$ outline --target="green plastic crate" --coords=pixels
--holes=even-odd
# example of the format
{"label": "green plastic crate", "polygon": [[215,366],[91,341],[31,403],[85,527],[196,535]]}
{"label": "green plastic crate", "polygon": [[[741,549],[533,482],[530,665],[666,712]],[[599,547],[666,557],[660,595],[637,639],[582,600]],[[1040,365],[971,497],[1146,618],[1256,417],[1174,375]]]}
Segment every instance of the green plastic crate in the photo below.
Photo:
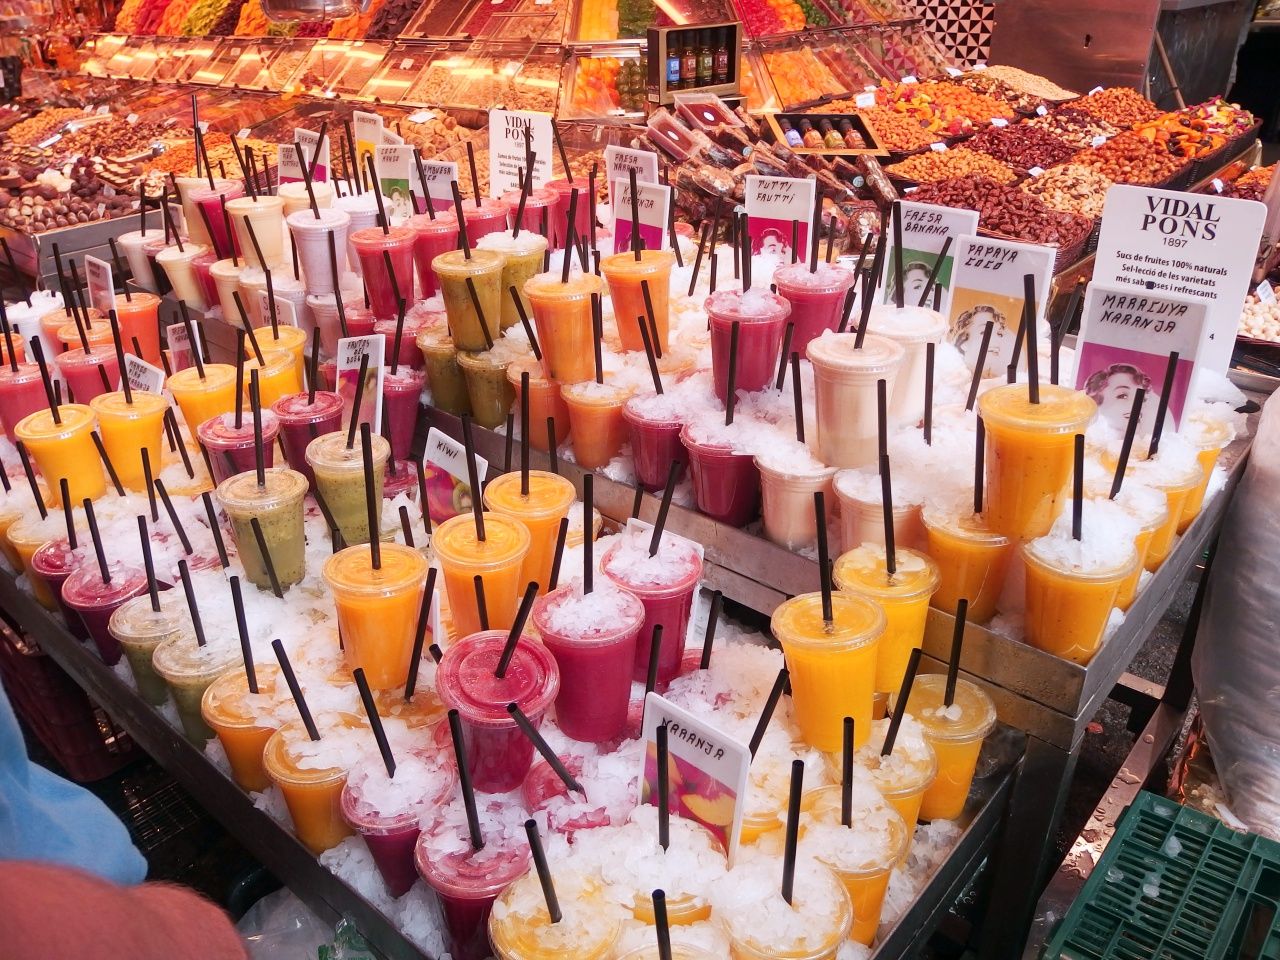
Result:
{"label": "green plastic crate", "polygon": [[1143,791],[1121,817],[1104,854],[1041,956],[1046,960],[1280,960],[1280,845],[1264,838],[1232,831],[1214,818]]}

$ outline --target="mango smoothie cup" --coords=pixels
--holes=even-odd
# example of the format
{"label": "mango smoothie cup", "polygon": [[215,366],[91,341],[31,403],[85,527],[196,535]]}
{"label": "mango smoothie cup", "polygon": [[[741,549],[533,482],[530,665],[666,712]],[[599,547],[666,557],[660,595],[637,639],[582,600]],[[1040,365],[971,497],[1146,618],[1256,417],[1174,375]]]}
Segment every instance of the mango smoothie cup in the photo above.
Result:
{"label": "mango smoothie cup", "polygon": [[831,869],[843,884],[852,904],[853,920],[849,936],[855,941],[869,946],[874,941],[891,873],[906,855],[914,831],[869,782],[854,779],[852,814],[848,828],[841,821],[842,789],[839,785],[823,787],[805,794],[800,808],[808,815],[801,822],[801,849]]}
{"label": "mango smoothie cup", "polygon": [[268,777],[282,792],[298,839],[316,855],[334,846],[353,833],[341,814],[341,796],[348,777],[348,760],[353,754],[354,737],[368,738],[364,720],[352,714],[334,711],[317,711],[313,718],[322,739],[313,742],[301,720],[292,720],[277,729],[267,741],[263,755],[263,764]]}
{"label": "mango smoothie cup", "polygon": [[575,460],[581,467],[592,470],[606,466],[618,453],[628,438],[628,426],[623,416],[623,407],[634,391],[632,387],[587,381],[562,385],[561,395],[569,411],[570,438]]}
{"label": "mango smoothie cup", "polygon": [[569,436],[569,411],[561,395],[560,384],[545,377],[542,362],[530,354],[512,361],[505,372],[514,395],[513,403],[517,411],[522,400],[521,389],[521,374],[529,373],[529,409],[530,431],[529,443],[533,448],[544,452],[548,450],[548,435],[545,427],[548,417],[554,421],[554,435],[557,449]]}
{"label": "mango smoothie cup", "polygon": [[[716,952],[691,944],[674,941],[671,945],[671,960],[716,960],[724,955]],[[661,960],[661,955],[658,947],[655,943],[650,945],[640,946],[619,955],[618,960]]]}
{"label": "mango smoothie cup", "polygon": [[168,691],[165,681],[157,674],[153,666],[153,654],[161,643],[190,629],[190,623],[184,601],[175,590],[159,591],[160,611],[153,610],[150,595],[144,594],[127,601],[113,612],[108,623],[108,630],[120,645],[134,677],[140,695],[153,705],[161,705],[166,702]]}
{"label": "mango smoothie cup", "polygon": [[206,725],[201,712],[201,702],[207,688],[219,677],[235,669],[241,661],[240,647],[234,642],[210,642],[200,645],[193,631],[187,626],[155,647],[153,658],[154,670],[166,683],[182,724],[184,734],[190,742],[201,748],[214,732]]}
{"label": "mango smoothie cup", "polygon": [[1184,533],[1201,511],[1210,478],[1223,450],[1236,438],[1235,428],[1230,424],[1203,414],[1194,413],[1189,415],[1181,432],[1196,449],[1198,461],[1203,471],[1201,482],[1187,497],[1177,526],[1177,533]]}
{"label": "mango smoothie cup", "polygon": [[798,456],[790,456],[791,451],[780,450],[775,454],[754,456],[755,464],[760,473],[761,509],[765,536],[771,541],[790,550],[811,546],[818,540],[813,494],[823,492],[827,503],[831,503],[832,481],[836,474],[835,469],[814,462],[802,446]]}
{"label": "mango smoothie cup", "polygon": [[233,538],[247,580],[262,590],[271,590],[271,580],[252,528],[252,520],[257,519],[280,586],[283,590],[302,580],[305,573],[305,539],[303,527],[303,500],[308,490],[308,483],[303,475],[284,466],[265,471],[266,485],[259,487],[255,472],[240,473],[221,482],[216,489],[216,497],[231,522]]}
{"label": "mango smoothie cup", "polygon": [[1171,553],[1180,522],[1187,503],[1203,482],[1203,469],[1198,462],[1185,466],[1166,467],[1154,460],[1139,462],[1130,467],[1137,479],[1145,485],[1165,494],[1168,517],[1164,525],[1156,530],[1150,539],[1144,564],[1145,570],[1155,573]]}
{"label": "mango smoothie cup", "polygon": [[431,392],[433,405],[444,412],[459,416],[470,414],[471,408],[466,379],[458,360],[458,351],[447,331],[424,329],[417,334],[415,342],[423,357],[428,386]]}
{"label": "mango smoothie cup", "polygon": [[[863,544],[885,545],[884,512],[880,477],[877,468],[867,467],[859,470],[843,470],[836,473],[833,482],[834,495],[838,498],[840,514],[841,542],[844,549],[852,549]],[[920,550],[924,545],[925,533],[921,519],[922,507],[909,496],[895,489],[893,497],[893,525],[895,546]]]}
{"label": "mango smoothie cup", "polygon": [[370,549],[365,545],[349,547],[329,557],[322,570],[325,581],[333,593],[346,659],[352,668],[363,668],[370,686],[375,689],[403,688],[409,671],[416,625],[429,563],[419,550],[394,543],[380,544],[380,568],[373,568]]}
{"label": "mango smoothie cup", "polygon": [[25,445],[46,483],[56,505],[61,505],[60,480],[67,479],[69,497],[75,505],[86,499],[95,500],[106,492],[106,477],[91,435],[98,423],[90,406],[78,404],[64,404],[59,407],[60,423],[56,423],[48,409],[37,411],[23,418],[14,428],[14,438]]}
{"label": "mango smoothie cup", "polygon": [[268,318],[266,323],[254,330],[255,334],[264,352],[264,357],[275,351],[285,351],[293,358],[296,368],[298,379],[301,384],[305,376],[306,358],[305,351],[309,346],[310,338],[303,328],[280,322],[273,331]]}
{"label": "mango smoothie cup", "polygon": [[880,606],[886,616],[886,627],[878,649],[875,670],[875,690],[884,694],[899,691],[913,649],[921,646],[931,598],[938,585],[940,577],[937,564],[927,555],[907,548],[895,549],[896,572],[888,574],[886,551],[882,546],[865,544],[840,556],[835,563],[832,578],[840,590],[866,597]]}
{"label": "mango smoothie cup", "polygon": [[[347,447],[347,432],[339,430],[319,437],[307,445],[306,458],[312,469],[316,488],[326,504],[346,543],[351,546],[369,542],[370,534],[366,499],[362,447],[358,441],[351,447]],[[382,503],[386,463],[390,456],[390,444],[375,432],[371,437],[371,446],[375,503]]]}
{"label": "mango smoothie cup", "polygon": [[194,366],[177,371],[167,378],[166,386],[178,405],[189,431],[195,431],[199,425],[215,416],[232,412],[235,406],[236,388],[236,368],[230,364],[207,363],[203,366],[205,376],[201,379],[198,369]]}
{"label": "mango smoothie cup", "polygon": [[571,274],[567,283],[561,283],[559,272],[537,274],[525,283],[524,293],[531,306],[543,357],[543,366],[547,378],[564,384],[590,380],[594,375],[594,343],[591,300],[593,294],[601,294],[602,280],[592,274]]}
{"label": "mango smoothie cup", "polygon": [[524,523],[487,511],[483,516],[486,539],[478,540],[473,516],[469,513],[450,518],[435,529],[431,542],[442,571],[456,637],[469,636],[481,629],[473,577],[482,576],[489,626],[495,629],[509,629],[514,621],[519,596],[523,593],[526,582],[521,579],[524,560],[530,549],[531,537]]}
{"label": "mango smoothie cup", "polygon": [[917,676],[907,704],[907,712],[923,725],[925,738],[933,749],[937,759],[938,773],[933,785],[925,791],[919,817],[926,821],[955,819],[962,812],[971,787],[983,741],[995,726],[997,712],[990,698],[981,688],[962,678],[958,678],[952,707],[944,706],[946,675],[930,674]]}
{"label": "mango smoothie cup", "polygon": [[505,889],[498,897],[489,918],[489,935],[497,960],[611,960],[621,927],[617,915],[605,908],[605,902],[596,891],[594,882],[581,876],[562,877],[558,897],[562,915],[558,923],[551,920],[537,873],[530,871]]}
{"label": "mango smoothie cup", "polygon": [[1141,527],[1136,535],[1134,544],[1137,561],[1131,573],[1121,581],[1114,604],[1123,611],[1127,611],[1136,598],[1142,575],[1152,540],[1156,534],[1168,524],[1167,508],[1155,519]]}
{"label": "mango smoothie cup", "polygon": [[331,208],[334,197],[333,187],[325,181],[316,180],[312,185],[311,193],[307,192],[306,184],[301,182],[287,182],[277,186],[276,193],[284,202],[283,212],[286,220],[295,213],[304,212],[313,219],[310,209],[310,197],[314,195],[317,207],[322,210]]}
{"label": "mango smoothie cup", "polygon": [[831,598],[833,619],[830,625],[824,623],[821,593],[802,594],[778,605],[771,618],[771,631],[782,647],[790,675],[794,716],[806,743],[823,752],[839,750],[843,741],[843,717],[853,717],[858,746],[867,739],[871,724],[878,648],[886,631],[887,617],[878,605],[862,596],[835,591]]}
{"label": "mango smoothie cup", "polygon": [[[502,300],[505,294],[501,287],[504,259],[502,254],[493,251],[473,250],[468,258],[463,251],[453,250],[439,255],[431,262],[448,317],[449,328],[455,344],[461,350],[482,351],[501,337]],[[472,280],[483,317],[484,327],[473,303],[466,282],[468,278]],[[488,340],[483,333],[486,328],[489,335]]]}
{"label": "mango smoothie cup", "polygon": [[986,428],[985,481],[985,516],[990,529],[1016,540],[1030,540],[1047,533],[1062,510],[1071,476],[1075,435],[1083,433],[1096,414],[1097,404],[1082,392],[1050,384],[1041,384],[1039,405],[1030,402],[1026,385],[1010,384],[994,388],[978,398],[978,410]]}
{"label": "mango smoothie cup", "polygon": [[[35,553],[46,544],[66,536],[66,530],[60,510],[50,509],[48,517],[42,519],[33,507],[24,509],[19,517],[10,523],[5,533],[7,553],[14,562],[15,572],[20,574],[29,570]],[[44,578],[38,576],[31,579],[33,593],[41,605],[52,611],[58,609],[58,601],[52,594]],[[46,491],[42,486],[42,492],[46,493],[46,506],[53,508]]]}
{"label": "mango smoothie cup", "polygon": [[[40,542],[31,546],[29,552],[21,553],[10,540],[10,531],[28,522],[41,523],[38,510],[36,509],[29,490],[15,486],[8,494],[0,494],[0,552],[7,559],[15,574],[21,574],[24,570],[28,559],[42,544],[50,539],[42,533]],[[45,482],[38,478],[37,484],[41,500],[47,508],[53,504]],[[26,487],[25,481],[21,486]]]}
{"label": "mango smoothie cup", "polygon": [[142,358],[157,367],[161,366],[158,314],[160,298],[152,293],[140,292],[131,292],[129,299],[122,294],[115,295],[115,307],[122,341],[128,353],[135,337],[142,350]]}
{"label": "mango smoothie cup", "polygon": [[[90,325],[82,328],[72,321],[59,326],[56,335],[61,347],[59,355],[75,350],[82,350],[85,342],[91,345],[113,345],[114,341],[109,327],[97,310],[90,310]],[[85,331],[81,338],[81,329]]]}
{"label": "mango smoothie cup", "polygon": [[569,480],[550,472],[531,470],[528,475],[528,494],[521,493],[522,481],[519,471],[495,477],[484,490],[484,503],[487,509],[522,523],[529,532],[531,540],[521,571],[521,582],[537,581],[540,591],[547,589],[560,521],[577,498],[575,488]]}
{"label": "mango smoothie cup", "polygon": [[990,530],[982,516],[965,507],[945,509],[931,505],[923,508],[922,519],[926,534],[924,551],[937,565],[940,580],[931,600],[932,607],[953,614],[961,598],[969,600],[968,621],[982,624],[994,617],[1015,545],[1009,538]]}
{"label": "mango smoothie cup", "polygon": [[500,253],[504,259],[501,281],[501,329],[505,330],[520,323],[519,312],[510,292],[513,287],[523,306],[527,316],[531,316],[530,304],[523,291],[527,281],[542,271],[547,243],[546,239],[534,232],[522,232],[517,238],[505,231],[488,234],[476,241],[476,249]]}
{"label": "mango smoothie cup", "polygon": [[168,400],[164,396],[137,391],[132,391],[132,402],[127,402],[123,391],[100,394],[89,403],[97,419],[103,444],[122,484],[135,491],[146,491],[145,476],[142,466],[142,450],[146,449],[154,476],[158,475],[162,461],[161,449],[164,415],[169,408]]}
{"label": "mango smoothie cup", "polygon": [[252,354],[246,358],[244,366],[245,398],[247,403],[249,397],[250,371],[258,370],[260,402],[265,410],[278,400],[287,395],[299,392],[303,389],[303,376],[295,364],[294,356],[287,350],[269,350],[264,342],[262,361]]}
{"label": "mango smoothie cup", "polygon": [[1030,645],[1076,663],[1087,664],[1101,646],[1112,607],[1116,606],[1120,588],[1136,569],[1139,560],[1134,550],[1121,562],[1104,562],[1104,558],[1089,558],[1088,562],[1080,563],[1063,554],[1049,538],[1024,544],[1022,553],[1026,568],[1025,609],[1026,640]]}
{"label": "mango smoothie cup", "polygon": [[202,695],[200,708],[203,721],[216,735],[226,754],[235,782],[247,792],[262,792],[272,783],[264,768],[263,756],[266,744],[283,722],[283,716],[292,709],[279,668],[269,664],[255,664],[255,677],[259,693],[251,693],[244,669],[231,669],[212,682]]}
{"label": "mango smoothie cup", "polygon": [[[226,207],[243,260],[248,266],[272,268],[283,262],[282,254],[283,234],[282,228],[284,200],[278,196],[260,195],[255,197],[239,197],[228,201]],[[259,243],[257,249],[252,242],[246,223],[251,223],[254,235]],[[262,252],[262,259],[258,255],[258,247]]]}
{"label": "mango smoothie cup", "polygon": [[507,378],[507,369],[516,353],[507,341],[501,341],[491,350],[477,352],[461,351],[456,354],[457,364],[464,376],[469,405],[475,424],[493,430],[504,423],[510,410],[515,395]]}
{"label": "mango smoothie cup", "polygon": [[671,271],[675,261],[674,252],[667,250],[643,250],[639,262],[631,252],[618,253],[603,257],[600,263],[600,270],[608,284],[616,324],[623,349],[627,351],[643,351],[644,347],[639,325],[641,317],[648,322],[641,284],[647,280],[653,309],[653,325],[657,332],[656,351],[665,352],[669,342],[669,295]]}
{"label": "mango smoothie cup", "polygon": [[893,341],[873,334],[867,334],[861,348],[855,347],[856,335],[851,333],[822,334],[809,343],[806,355],[813,365],[815,390],[816,428],[813,444],[815,457],[828,465],[840,468],[860,467],[875,463],[878,452],[877,381],[884,379],[891,394],[905,356],[903,348]]}
{"label": "mango smoothie cup", "polygon": [[[891,722],[888,718],[875,721],[869,741],[855,754],[855,762],[865,773],[884,799],[895,809],[912,832],[918,820],[924,794],[936,779],[938,768],[937,758],[918,721],[905,715],[892,751],[887,757],[880,754]],[[829,757],[834,777],[840,775],[841,757]],[[910,838],[905,853],[909,852]]]}
{"label": "mango smoothie cup", "polygon": [[849,936],[853,922],[853,905],[843,882],[829,867],[808,857],[800,857],[796,865],[792,904],[788,904],[779,893],[782,869],[780,858],[759,857],[737,864],[728,874],[716,894],[715,911],[722,919],[731,939],[730,958],[736,960],[834,960],[840,946]]}

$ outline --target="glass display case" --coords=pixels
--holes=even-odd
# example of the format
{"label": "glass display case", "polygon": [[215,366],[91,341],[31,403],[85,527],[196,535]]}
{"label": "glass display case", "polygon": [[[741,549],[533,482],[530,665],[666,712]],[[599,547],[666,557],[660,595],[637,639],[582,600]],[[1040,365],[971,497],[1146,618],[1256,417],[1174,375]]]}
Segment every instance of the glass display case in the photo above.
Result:
{"label": "glass display case", "polygon": [[401,34],[400,39],[445,39],[456,38],[464,34],[461,27],[478,4],[476,0],[426,0]]}
{"label": "glass display case", "polygon": [[215,42],[215,48],[201,65],[187,76],[187,82],[203,85],[216,86],[220,84],[240,59],[247,44],[238,38],[225,38]]}
{"label": "glass display case", "polygon": [[127,42],[128,37],[121,34],[112,34],[89,37],[79,49],[80,61],[80,73],[95,77],[104,77],[114,75],[108,67],[111,61]]}
{"label": "glass display case", "polygon": [[452,72],[453,82],[444,92],[438,103],[443,106],[482,109],[501,107],[506,109],[553,112],[556,108],[561,80],[562,66],[558,48],[549,51],[535,50],[531,44],[478,41],[467,53]]}
{"label": "glass display case", "polygon": [[354,96],[359,100],[377,103],[395,104],[401,101],[418,77],[427,67],[433,54],[418,45],[398,43],[389,47],[377,68]]}
{"label": "glass display case", "polygon": [[596,44],[588,51],[575,51],[570,56],[557,114],[562,119],[613,119],[625,121],[643,118],[645,108],[647,63],[644,48],[626,44]]}
{"label": "glass display case", "polygon": [[260,38],[254,39],[245,38],[241,56],[221,81],[221,86],[246,89],[265,89],[270,65],[283,51],[283,41]]}
{"label": "glass display case", "polygon": [[444,103],[443,95],[455,82],[455,71],[472,62],[466,49],[461,47],[451,47],[436,52],[418,75],[400,102],[407,105],[427,107]]}
{"label": "glass display case", "polygon": [[340,97],[355,99],[379,70],[390,47],[390,43],[370,41],[348,41],[344,54],[347,60],[347,64],[335,81],[329,86],[329,92]]}

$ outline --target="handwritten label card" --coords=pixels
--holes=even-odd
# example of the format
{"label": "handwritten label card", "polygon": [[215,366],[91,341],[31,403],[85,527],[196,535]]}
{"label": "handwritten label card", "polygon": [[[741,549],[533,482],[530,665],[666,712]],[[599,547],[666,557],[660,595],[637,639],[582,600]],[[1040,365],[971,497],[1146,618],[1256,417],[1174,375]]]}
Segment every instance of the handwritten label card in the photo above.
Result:
{"label": "handwritten label card", "polygon": [[[428,197],[436,210],[449,209],[453,207],[452,183],[457,180],[458,166],[457,162],[434,161],[422,161],[420,173],[415,179],[414,192],[418,198]],[[425,212],[420,198],[414,202]]]}
{"label": "handwritten label card", "polygon": [[197,331],[197,338],[194,346],[188,337],[185,325],[181,323],[175,323],[166,326],[165,333],[169,351],[171,368],[176,372],[194,364],[193,355],[198,353],[204,361],[199,340],[198,321],[192,320],[193,331]]}
{"label": "handwritten label card", "polygon": [[[131,354],[126,354],[124,358],[125,364],[125,369],[122,373],[122,381],[126,376],[132,391],[144,392],[158,395],[162,394],[166,378],[164,370],[154,366]],[[123,389],[118,384],[117,389]]]}
{"label": "handwritten label card", "polygon": [[815,200],[815,180],[747,175],[746,179],[745,196],[746,211],[750,217],[749,232],[753,254],[773,255],[781,264],[791,261],[792,223],[796,223],[796,234],[798,247],[797,258],[801,260],[807,259],[809,228],[812,220]]}
{"label": "handwritten label card", "polygon": [[361,177],[367,177],[369,158],[373,157],[375,148],[382,143],[384,124],[383,118],[377,114],[353,110],[352,119],[356,141],[357,160]]}
{"label": "handwritten label card", "polygon": [[115,290],[111,264],[91,256],[85,256],[83,263],[90,305],[104,314],[115,308]]}
{"label": "handwritten label card", "polygon": [[351,421],[356,390],[362,358],[367,354],[369,358],[368,370],[361,396],[359,422],[370,424],[373,432],[378,434],[381,421],[381,416],[384,370],[385,334],[373,334],[367,336],[343,338],[338,340],[337,377],[337,391],[344,401],[343,429],[348,429]]}
{"label": "handwritten label card", "polygon": [[651,151],[627,148],[609,145],[604,150],[605,176],[609,187],[610,205],[616,209],[614,190],[614,181],[629,182],[629,173],[632,169],[636,170],[637,184],[659,184],[659,164],[657,154]]}
{"label": "handwritten label card", "polygon": [[533,186],[538,188],[553,179],[553,122],[550,114],[530,111],[491,110],[489,114],[489,162],[490,196],[497,197],[506,191],[521,189],[520,171],[528,167],[528,153],[526,147],[526,128],[534,158]]}
{"label": "handwritten label card", "polygon": [[[639,217],[639,233],[644,249],[663,249],[672,195],[671,187],[665,185],[638,183],[636,193],[637,210]],[[628,180],[619,180],[612,185],[618,202],[615,210],[614,253],[631,250],[632,230],[636,227],[632,222],[631,188]]]}

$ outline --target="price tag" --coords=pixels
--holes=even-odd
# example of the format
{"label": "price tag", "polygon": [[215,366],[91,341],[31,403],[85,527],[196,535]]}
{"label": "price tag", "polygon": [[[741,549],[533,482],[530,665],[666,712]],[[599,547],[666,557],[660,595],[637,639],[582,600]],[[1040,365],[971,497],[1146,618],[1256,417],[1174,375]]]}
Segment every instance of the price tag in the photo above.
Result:
{"label": "price tag", "polygon": [[129,384],[132,390],[159,395],[162,394],[166,376],[165,371],[148,363],[140,358],[127,353],[124,358],[125,364],[125,370],[122,375],[122,379],[127,376]]}
{"label": "price tag", "polygon": [[1094,149],[1100,147],[1106,143],[1108,138],[1102,135],[1098,135],[1091,139],[1091,145]]}
{"label": "price tag", "polygon": [[99,115],[106,115],[110,113],[110,108],[106,105],[102,105],[97,108],[96,113]]}
{"label": "price tag", "polygon": [[83,263],[90,305],[106,314],[115,307],[115,292],[111,264],[92,256],[86,256]]}
{"label": "price tag", "polygon": [[1272,286],[1268,281],[1264,280],[1256,286],[1255,293],[1260,303],[1269,304],[1276,302],[1276,296]]}
{"label": "price tag", "polygon": [[200,121],[199,126],[200,132],[203,134],[208,133],[209,129],[209,123],[206,121]]}
{"label": "price tag", "polygon": [[1096,86],[1089,91],[1087,95],[1090,96],[1103,92],[1104,88],[1101,86]]}
{"label": "price tag", "polygon": [[614,197],[614,183],[620,181],[629,182],[629,171],[635,169],[638,184],[659,184],[659,164],[657,154],[650,151],[608,145],[605,149],[604,155],[606,180],[609,190],[610,206],[616,208]]}
{"label": "price tag", "polygon": [[973,66],[971,70],[978,71],[984,71],[988,68],[986,63],[980,63]]}
{"label": "price tag", "polygon": [[126,118],[126,122],[131,125],[136,124],[139,119],[137,114],[131,113]]}
{"label": "price tag", "polygon": [[1036,108],[1036,114],[1039,116],[1043,116],[1047,115],[1048,111],[1044,105],[1041,105]]}
{"label": "price tag", "polygon": [[949,76],[953,78],[961,76],[964,72],[954,67],[947,67],[946,71]]}
{"label": "price tag", "polygon": [[946,152],[948,148],[947,144],[940,142],[935,142],[930,145],[930,149],[935,152]]}
{"label": "price tag", "polygon": [[412,69],[414,65],[414,62],[412,58],[406,57],[400,62],[399,69],[405,71]]}
{"label": "price tag", "polygon": [[879,88],[875,85],[871,84],[866,84],[868,85],[864,85],[864,91],[871,92],[875,92]]}
{"label": "price tag", "polygon": [[458,166],[456,162],[432,161],[424,161],[416,171],[420,173],[419,183],[420,189],[413,192],[429,197],[436,209],[449,208],[452,204],[451,183],[457,179]]}
{"label": "price tag", "polygon": [[1007,120],[1003,118],[993,118],[991,121],[991,125],[998,128],[1004,128],[1009,125]]}
{"label": "price tag", "polygon": [[239,59],[242,53],[242,48],[232,48],[230,52],[230,59]]}
{"label": "price tag", "polygon": [[1211,182],[1215,192],[1221,194],[1224,189],[1224,182],[1219,178],[1215,177]]}
{"label": "price tag", "polygon": [[792,228],[796,228],[795,236],[799,249],[796,253],[800,260],[808,260],[809,229],[812,222],[816,192],[816,180],[809,178],[792,178],[770,177],[748,174],[745,178],[744,205],[749,218],[749,233],[752,252],[774,251],[782,262],[789,260],[792,254],[791,244]]}
{"label": "price tag", "polygon": [[434,115],[430,110],[421,110],[407,116],[407,120],[412,123],[424,123],[433,119]]}
{"label": "price tag", "polygon": [[908,75],[901,78],[901,82],[904,84],[914,84],[918,83],[918,79],[913,75]]}
{"label": "price tag", "polygon": [[876,107],[876,97],[874,93],[858,94],[855,98],[855,103],[858,108],[867,109]]}
{"label": "price tag", "polygon": [[1044,173],[1044,169],[1038,166],[1035,166],[1028,169],[1028,174],[1033,177],[1038,177]]}
{"label": "price tag", "polygon": [[250,128],[241,128],[237,133],[236,138],[240,140],[248,138],[250,134]]}
{"label": "price tag", "polygon": [[[181,323],[175,323],[166,326],[165,331],[170,353],[172,367],[175,371],[187,368],[193,364],[192,356],[193,352],[200,353],[200,342],[198,333],[194,345],[188,337],[185,325]],[[192,324],[193,330],[198,329],[199,321],[193,320]]]}

